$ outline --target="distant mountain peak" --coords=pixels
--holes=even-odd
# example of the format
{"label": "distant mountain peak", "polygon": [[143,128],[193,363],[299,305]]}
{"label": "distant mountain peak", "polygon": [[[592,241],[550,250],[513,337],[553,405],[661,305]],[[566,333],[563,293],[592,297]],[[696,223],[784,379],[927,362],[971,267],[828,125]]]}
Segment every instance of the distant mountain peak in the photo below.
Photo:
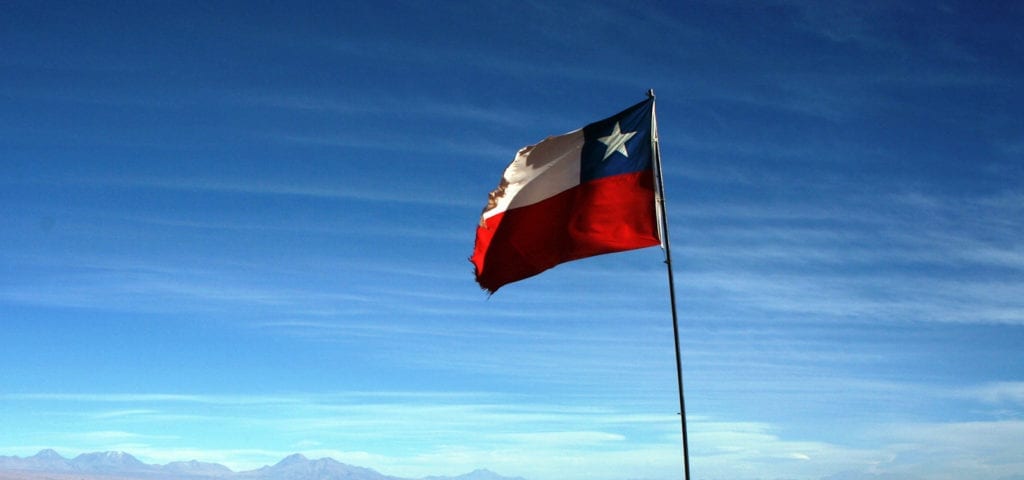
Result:
{"label": "distant mountain peak", "polygon": [[9,468],[16,467],[20,467],[27,470],[45,470],[57,472],[71,469],[70,462],[55,451],[51,449],[43,449],[33,456],[22,459],[17,457],[4,457],[5,461],[0,462],[0,465],[4,465]]}
{"label": "distant mountain peak", "polygon": [[209,475],[218,476],[229,475],[234,472],[227,467],[217,463],[201,462],[193,459],[189,461],[178,461],[169,463],[160,468],[164,471],[187,475]]}
{"label": "distant mountain peak", "polygon": [[96,458],[117,459],[122,459],[131,455],[124,452],[118,451],[104,451],[100,452],[85,453],[78,456],[81,457]]}
{"label": "distant mountain peak", "polygon": [[124,452],[116,451],[107,451],[105,452],[99,452],[82,454],[74,458],[71,462],[75,467],[87,470],[130,469],[137,469],[149,467],[131,455]]}
{"label": "distant mountain peak", "polygon": [[32,458],[43,460],[58,459],[65,459],[53,449],[44,449],[36,453]]}
{"label": "distant mountain peak", "polygon": [[286,457],[276,464],[276,466],[284,466],[308,462],[310,460],[301,453],[296,453]]}
{"label": "distant mountain peak", "polygon": [[[44,478],[37,476],[25,476],[5,477],[6,472],[25,472],[71,474],[78,480],[106,480],[114,476],[122,478],[145,478],[149,480],[409,480],[380,473],[372,469],[345,464],[329,457],[311,460],[302,454],[297,453],[287,456],[275,465],[247,471],[235,472],[223,465],[194,460],[173,462],[163,465],[146,464],[127,453],[119,451],[84,453],[68,460],[51,449],[43,449],[34,456],[25,458],[0,456],[0,478]],[[521,478],[505,477],[485,469],[479,469],[470,473],[454,477],[425,477],[420,480],[522,480]]]}
{"label": "distant mountain peak", "polygon": [[506,477],[487,469],[480,468],[469,473],[452,477],[446,476],[432,476],[423,478],[422,480],[525,480],[520,477]]}

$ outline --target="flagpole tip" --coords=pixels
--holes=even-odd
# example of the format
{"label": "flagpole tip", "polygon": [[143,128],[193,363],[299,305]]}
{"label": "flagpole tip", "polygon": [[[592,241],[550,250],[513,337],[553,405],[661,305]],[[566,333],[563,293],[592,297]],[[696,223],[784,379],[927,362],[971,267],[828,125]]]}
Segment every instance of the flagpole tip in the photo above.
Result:
{"label": "flagpole tip", "polygon": [[647,92],[648,99],[649,98],[655,98],[654,90],[653,89],[649,89]]}

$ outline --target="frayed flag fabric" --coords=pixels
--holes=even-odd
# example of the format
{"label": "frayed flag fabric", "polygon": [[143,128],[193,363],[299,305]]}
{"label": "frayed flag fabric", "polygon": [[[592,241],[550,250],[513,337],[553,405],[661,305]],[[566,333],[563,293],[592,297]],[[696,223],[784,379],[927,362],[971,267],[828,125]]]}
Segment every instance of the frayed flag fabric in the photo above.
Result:
{"label": "frayed flag fabric", "polygon": [[546,138],[538,144],[522,148],[505,171],[497,188],[491,192],[477,228],[473,257],[476,280],[483,289],[493,293],[504,285],[533,276],[562,263],[592,256],[659,245],[655,196],[653,132],[654,99],[650,98],[615,115],[566,134]]}

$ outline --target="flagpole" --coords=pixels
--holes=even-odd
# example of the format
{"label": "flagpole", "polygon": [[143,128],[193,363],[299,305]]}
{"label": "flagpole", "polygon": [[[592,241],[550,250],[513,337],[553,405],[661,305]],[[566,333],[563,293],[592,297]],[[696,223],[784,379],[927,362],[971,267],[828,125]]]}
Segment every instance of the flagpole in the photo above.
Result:
{"label": "flagpole", "polygon": [[669,236],[666,209],[665,211],[664,191],[662,166],[654,103],[655,97],[653,89],[649,89],[648,96],[652,100],[651,127],[651,135],[657,187],[656,206],[659,219],[659,228],[665,254],[665,262],[667,271],[674,339],[677,378],[682,438],[683,470],[683,480],[690,480],[687,428],[679,334],[679,328]]}

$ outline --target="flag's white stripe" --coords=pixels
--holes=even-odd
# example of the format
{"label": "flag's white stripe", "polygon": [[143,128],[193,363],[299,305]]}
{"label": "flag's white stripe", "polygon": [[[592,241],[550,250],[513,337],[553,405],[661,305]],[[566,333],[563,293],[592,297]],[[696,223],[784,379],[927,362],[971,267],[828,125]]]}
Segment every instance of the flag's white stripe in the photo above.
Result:
{"label": "flag's white stripe", "polygon": [[482,214],[485,219],[510,209],[527,206],[545,200],[580,184],[580,155],[584,140],[582,128],[562,135],[550,137],[533,146],[525,147],[518,152],[516,157],[503,174],[503,184],[508,182],[503,193],[500,188],[494,192],[496,204]]}

